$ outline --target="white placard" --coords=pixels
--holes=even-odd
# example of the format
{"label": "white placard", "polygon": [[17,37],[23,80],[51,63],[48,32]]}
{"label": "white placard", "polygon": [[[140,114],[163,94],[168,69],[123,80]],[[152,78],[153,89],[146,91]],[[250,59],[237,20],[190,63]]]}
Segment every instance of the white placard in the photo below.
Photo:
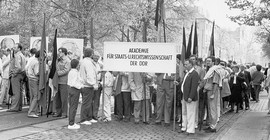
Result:
{"label": "white placard", "polygon": [[57,38],[57,47],[58,49],[62,47],[65,48],[67,48],[68,52],[68,56],[72,59],[77,58],[81,58],[83,53],[83,39],[66,38]]}
{"label": "white placard", "polygon": [[[30,49],[32,48],[36,48],[39,52],[41,45],[41,37],[31,37],[30,40]],[[50,38],[46,37],[46,50],[48,53],[48,47],[49,39]]]}
{"label": "white placard", "polygon": [[176,73],[176,44],[170,43],[150,43],[128,42],[105,42],[104,45],[104,63],[103,61],[104,70],[113,71],[139,72],[164,73]]}
{"label": "white placard", "polygon": [[1,49],[9,48],[10,49],[14,47],[15,43],[19,43],[19,35],[8,35],[4,36],[0,36],[0,39]]}

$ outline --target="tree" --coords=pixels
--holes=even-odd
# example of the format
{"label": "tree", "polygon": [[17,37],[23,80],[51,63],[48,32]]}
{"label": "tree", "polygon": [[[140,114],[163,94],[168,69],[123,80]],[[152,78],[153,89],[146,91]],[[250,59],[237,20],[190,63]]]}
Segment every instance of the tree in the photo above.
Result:
{"label": "tree", "polygon": [[269,27],[270,19],[270,1],[268,0],[260,0],[259,2],[252,0],[226,0],[227,5],[232,9],[236,9],[241,11],[242,13],[238,15],[229,17],[231,20],[239,24],[243,24],[251,26],[259,26],[263,29],[256,33],[257,34],[259,41],[263,42],[263,44],[262,49],[266,57],[270,58],[270,49],[269,42],[266,40],[269,38],[270,34],[270,25]]}

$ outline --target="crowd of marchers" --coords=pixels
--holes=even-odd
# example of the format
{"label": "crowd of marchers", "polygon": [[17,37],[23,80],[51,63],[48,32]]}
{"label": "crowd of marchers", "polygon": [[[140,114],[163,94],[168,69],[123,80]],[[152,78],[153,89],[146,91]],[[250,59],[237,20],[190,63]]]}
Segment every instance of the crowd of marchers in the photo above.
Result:
{"label": "crowd of marchers", "polygon": [[[68,118],[68,129],[79,129],[81,125],[90,125],[99,121],[106,122],[112,121],[112,112],[114,112],[115,118],[119,121],[139,123],[170,126],[174,116],[174,98],[176,106],[176,113],[175,117],[181,128],[181,132],[191,135],[194,134],[196,129],[203,127],[204,131],[210,133],[215,132],[220,118],[225,113],[234,111],[237,113],[241,110],[248,110],[250,101],[259,102],[259,93],[265,88],[268,93],[270,82],[270,69],[264,68],[260,65],[239,65],[234,62],[226,62],[212,56],[208,57],[204,60],[193,55],[184,61],[180,61],[181,55],[177,55],[176,73],[153,73],[131,72],[124,72],[102,71],[103,67],[102,58],[97,51],[90,48],[84,48],[82,59],[72,59],[69,55],[67,48],[58,48],[56,73],[58,76],[58,90],[53,96],[53,100],[51,112],[54,117]],[[29,105],[28,117],[35,118],[39,117],[42,109],[40,109],[42,96],[39,90],[39,62],[40,52],[34,48],[28,51],[23,49],[22,44],[16,44],[13,48],[9,48],[2,50],[1,67],[1,89],[0,104],[10,104],[9,112],[20,112],[22,108],[24,97]],[[80,98],[81,100],[80,120],[75,121],[75,118]],[[48,58],[46,70],[48,72],[52,61]],[[111,98],[114,97],[114,111],[111,111]],[[150,117],[154,120],[154,122],[150,122]],[[174,97],[174,91],[176,91],[176,96]]]}

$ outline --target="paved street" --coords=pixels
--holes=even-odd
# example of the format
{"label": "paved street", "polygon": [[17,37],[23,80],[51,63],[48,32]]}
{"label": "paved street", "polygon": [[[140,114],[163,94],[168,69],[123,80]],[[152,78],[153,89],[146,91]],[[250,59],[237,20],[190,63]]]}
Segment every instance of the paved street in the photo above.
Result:
{"label": "paved street", "polygon": [[[67,119],[51,120],[54,119],[50,116],[46,122],[44,122],[47,118],[45,116],[35,120],[26,117],[26,111],[18,114],[8,115],[5,119],[9,118],[7,122],[11,122],[12,118],[16,122],[24,123],[23,124],[13,128],[9,126],[7,131],[3,130],[9,125],[7,125],[1,121],[4,115],[0,117],[1,124],[0,127],[3,131],[0,132],[1,139],[28,140],[34,140],[38,139],[42,140],[57,139],[103,139],[129,139],[133,140],[138,139],[154,139],[158,140],[163,139],[208,139],[212,140],[216,139],[229,140],[233,139],[238,140],[244,139],[247,140],[261,139],[265,140],[269,139],[270,121],[270,117],[266,113],[267,97],[265,92],[263,92],[260,97],[261,99],[259,103],[251,102],[251,109],[247,111],[240,111],[240,113],[227,113],[223,115],[218,125],[218,132],[216,133],[208,134],[203,131],[196,130],[196,134],[193,136],[188,136],[182,133],[178,133],[180,127],[177,127],[176,132],[172,132],[172,124],[170,127],[166,127],[152,124],[148,125],[141,123],[137,125],[133,123],[133,121],[127,123],[115,121],[108,123],[99,122],[90,126],[81,126],[81,129],[77,130],[71,130],[67,129]],[[17,115],[22,117],[12,117]],[[39,122],[36,120],[42,120]],[[3,111],[0,115],[4,113]]]}

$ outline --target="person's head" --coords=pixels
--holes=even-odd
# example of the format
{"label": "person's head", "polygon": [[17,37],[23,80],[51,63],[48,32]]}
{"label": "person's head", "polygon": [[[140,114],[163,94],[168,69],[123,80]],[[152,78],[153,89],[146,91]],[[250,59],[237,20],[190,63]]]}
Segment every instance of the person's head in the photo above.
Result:
{"label": "person's head", "polygon": [[92,56],[94,52],[93,49],[89,48],[85,48],[83,54],[84,52],[84,58],[88,57],[91,58],[91,56]]}
{"label": "person's head", "polygon": [[77,69],[79,65],[79,60],[75,59],[72,59],[70,63],[72,69]]}
{"label": "person's head", "polygon": [[202,66],[203,62],[203,59],[202,58],[198,58],[197,60],[197,64],[198,66]]}
{"label": "person's head", "polygon": [[215,57],[211,56],[209,57],[207,57],[206,60],[206,66],[211,67],[213,66],[215,61]]}
{"label": "person's head", "polygon": [[225,67],[226,65],[224,61],[222,61],[218,64]]}
{"label": "person's head", "polygon": [[59,58],[61,58],[67,55],[67,49],[65,48],[59,48],[58,50],[58,54]]}
{"label": "person's head", "polygon": [[3,50],[3,54],[7,56],[10,54],[11,50],[8,48],[7,48]]}
{"label": "person's head", "polygon": [[99,62],[98,61],[100,57],[100,54],[96,51],[95,50],[93,56],[92,54],[92,58],[95,62]]}
{"label": "person's head", "polygon": [[215,61],[215,65],[219,65],[220,61],[221,61],[220,58],[216,58]]}
{"label": "person's head", "polygon": [[17,53],[17,52],[22,51],[23,47],[22,46],[20,43],[16,43],[14,47],[13,48],[14,52]]}
{"label": "person's head", "polygon": [[35,48],[31,48],[30,51],[31,56],[35,55],[37,51],[37,49]]}
{"label": "person's head", "polygon": [[240,65],[240,71],[244,71],[246,69],[244,65]]}
{"label": "person's head", "polygon": [[261,65],[256,65],[256,67],[257,71],[261,71],[262,67]]}
{"label": "person's head", "polygon": [[197,63],[197,59],[196,55],[191,55],[189,59],[192,61],[193,65],[196,65]]}
{"label": "person's head", "polygon": [[190,59],[186,59],[184,65],[185,69],[188,70],[188,71],[192,69],[194,65],[192,60]]}
{"label": "person's head", "polygon": [[36,51],[35,56],[37,58],[41,57],[40,56],[40,51]]}
{"label": "person's head", "polygon": [[246,68],[249,69],[251,67],[248,65],[246,65]]}
{"label": "person's head", "polygon": [[240,66],[236,65],[235,66],[234,65],[232,69],[234,73],[238,73],[239,71],[239,67]]}

